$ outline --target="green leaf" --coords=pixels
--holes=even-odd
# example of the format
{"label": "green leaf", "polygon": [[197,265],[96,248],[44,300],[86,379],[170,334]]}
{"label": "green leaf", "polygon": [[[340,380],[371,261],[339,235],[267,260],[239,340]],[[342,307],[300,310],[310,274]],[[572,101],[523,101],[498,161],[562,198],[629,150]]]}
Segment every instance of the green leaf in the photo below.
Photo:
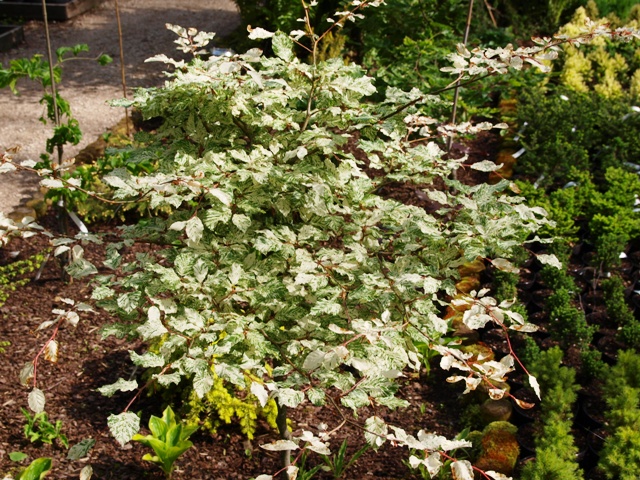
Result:
{"label": "green leaf", "polygon": [[365,421],[365,438],[370,446],[371,445],[375,450],[385,443],[388,430],[386,423],[380,417],[372,416]]}
{"label": "green leaf", "polygon": [[199,398],[203,398],[211,389],[213,386],[213,378],[207,364],[203,368],[199,368],[196,372],[193,381],[193,387],[195,391]]}
{"label": "green leaf", "polygon": [[294,57],[294,51],[293,53],[294,44],[290,37],[286,34],[278,30],[273,37],[272,41],[272,45],[274,53],[280,58],[286,62],[291,62]]}
{"label": "green leaf", "polygon": [[311,403],[317,406],[321,406],[325,404],[325,394],[324,390],[317,388],[310,388],[306,393],[307,397]]}
{"label": "green leaf", "polygon": [[133,292],[129,292],[121,295],[117,298],[117,305],[123,310],[127,313],[131,313],[138,308],[142,295],[138,290]]}
{"label": "green leaf", "polygon": [[247,231],[251,225],[251,219],[245,215],[241,214],[235,214],[232,218],[232,222],[237,228],[243,232]]}
{"label": "green leaf", "polygon": [[554,267],[558,269],[562,269],[562,264],[557,258],[554,254],[537,254],[536,257],[542,264],[549,265]]}
{"label": "green leaf", "polygon": [[171,424],[166,422],[164,418],[159,418],[155,416],[151,416],[149,422],[149,427],[151,431],[153,436],[158,439],[164,441],[168,431]]}
{"label": "green leaf", "polygon": [[123,98],[121,99],[117,99],[111,100],[107,103],[111,106],[115,107],[130,108],[134,106],[136,101],[132,100]]}
{"label": "green leaf", "polygon": [[178,457],[194,444],[186,439],[197,430],[198,426],[186,426],[181,423],[178,423],[174,413],[169,405],[164,411],[162,418],[151,416],[149,425],[152,435],[143,436],[138,434],[133,436],[133,440],[153,449],[156,455],[146,454],[143,456],[143,460],[149,461],[157,465],[169,476],[173,469],[173,465]]}
{"label": "green leaf", "polygon": [[67,459],[75,461],[87,457],[90,450],[92,449],[96,442],[93,438],[84,439],[71,447],[68,452]]}
{"label": "green leaf", "polygon": [[470,168],[483,172],[493,172],[498,170],[502,168],[503,164],[497,164],[490,160],[485,160],[483,161],[477,162],[471,165],[470,164]]}
{"label": "green leaf", "polygon": [[92,292],[92,296],[91,298],[95,300],[103,300],[108,298],[112,298],[115,293],[116,292],[112,289],[108,287],[104,286],[97,286]]}
{"label": "green leaf", "polygon": [[104,66],[113,62],[113,58],[106,54],[103,54],[99,56],[97,61],[100,65]]}
{"label": "green leaf", "polygon": [[147,352],[142,355],[137,354],[135,351],[131,350],[129,352],[132,362],[136,365],[145,368],[163,367],[165,364],[165,360],[162,356],[152,352]]}
{"label": "green leaf", "polygon": [[68,264],[66,268],[67,273],[74,278],[80,278],[97,273],[99,272],[96,267],[90,262],[83,258],[79,258]]}
{"label": "green leaf", "polygon": [[140,419],[134,412],[124,412],[117,415],[110,415],[108,418],[108,425],[111,433],[118,442],[123,446],[130,441],[140,428]]}
{"label": "green leaf", "polygon": [[18,477],[18,480],[40,480],[46,476],[50,471],[52,467],[52,459],[50,458],[43,457],[34,460]]}
{"label": "green leaf", "polygon": [[186,226],[185,228],[187,236],[189,239],[196,243],[200,242],[204,230],[204,226],[202,222],[199,217],[195,216],[186,222]]}
{"label": "green leaf", "polygon": [[22,452],[15,451],[17,452],[11,452],[9,453],[9,457],[12,461],[16,462],[20,462],[28,458],[28,455]]}

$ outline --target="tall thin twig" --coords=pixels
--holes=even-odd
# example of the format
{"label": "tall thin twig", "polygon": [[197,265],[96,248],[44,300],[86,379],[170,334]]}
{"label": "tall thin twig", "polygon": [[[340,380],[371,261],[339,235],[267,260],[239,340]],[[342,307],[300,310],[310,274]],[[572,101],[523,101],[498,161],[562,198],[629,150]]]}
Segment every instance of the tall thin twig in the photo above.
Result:
{"label": "tall thin twig", "polygon": [[[60,127],[61,123],[58,108],[56,83],[54,73],[54,63],[49,27],[46,0],[42,0],[43,16],[47,50],[47,56],[49,65],[50,83],[54,117],[55,127]],[[65,233],[68,231],[67,223],[66,219],[64,199],[61,199],[56,206],[58,212],[57,217],[61,231]],[[55,179],[58,175],[58,169],[62,166],[63,148],[62,144],[56,144],[57,158],[57,163],[54,162],[52,175]],[[61,279],[66,279],[66,274],[64,268],[64,264],[70,262],[70,252],[68,252],[66,259],[59,257],[61,261]]]}
{"label": "tall thin twig", "polygon": [[[115,0],[115,10],[117,23],[119,44],[120,64],[121,76],[121,80],[123,92],[123,98],[127,98],[126,76],[125,72],[124,53],[123,39],[121,22],[120,15],[119,5],[118,0]],[[130,134],[130,128],[129,119],[128,108],[125,107],[125,120],[126,130],[128,137]]]}
{"label": "tall thin twig", "polygon": [[[51,91],[53,106],[55,127],[60,127],[60,120],[57,102],[56,84],[54,74],[54,66],[48,20],[48,15],[46,3],[46,0],[42,0],[43,15],[47,50],[47,54],[49,66],[50,82]],[[62,145],[57,145],[58,165],[59,167],[62,163],[63,150]],[[57,175],[57,169],[53,168],[53,173],[54,179]]]}
{"label": "tall thin twig", "polygon": [[498,26],[496,19],[493,13],[494,8],[489,4],[488,0],[484,0],[484,3],[488,12],[488,13],[495,28],[499,27]]}
{"label": "tall thin twig", "polygon": [[[463,46],[467,44],[469,35],[471,22],[473,14],[473,10],[474,0],[470,0],[469,7],[463,41]],[[452,111],[451,119],[451,123],[455,125],[457,113],[457,107],[459,99],[460,80],[457,81],[455,90],[454,95]],[[449,137],[447,145],[447,151],[450,151],[452,145],[453,137]]]}

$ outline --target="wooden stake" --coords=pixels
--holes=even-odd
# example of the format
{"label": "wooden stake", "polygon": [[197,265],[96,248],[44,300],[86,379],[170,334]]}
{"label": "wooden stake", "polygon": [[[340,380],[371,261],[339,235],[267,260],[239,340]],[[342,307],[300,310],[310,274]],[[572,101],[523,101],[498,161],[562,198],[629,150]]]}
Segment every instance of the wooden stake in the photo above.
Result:
{"label": "wooden stake", "polygon": [[[123,92],[123,98],[127,99],[126,76],[125,71],[123,39],[118,0],[115,0],[115,8],[118,31],[120,62],[121,76],[121,80]],[[128,108],[125,107],[125,121],[127,136],[131,135],[129,120]]]}

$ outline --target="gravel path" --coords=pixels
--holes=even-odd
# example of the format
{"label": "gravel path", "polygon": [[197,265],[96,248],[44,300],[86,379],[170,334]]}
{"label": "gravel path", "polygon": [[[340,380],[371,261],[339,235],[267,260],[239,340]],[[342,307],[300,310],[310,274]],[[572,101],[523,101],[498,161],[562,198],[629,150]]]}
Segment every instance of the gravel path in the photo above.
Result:
{"label": "gravel path", "polygon": [[[84,134],[83,140],[78,146],[65,148],[65,158],[71,158],[100,135],[123,118],[123,110],[107,106],[107,100],[122,97],[117,29],[114,0],[107,0],[96,9],[65,22],[50,24],[50,31],[53,49],[83,43],[89,44],[91,56],[107,53],[115,59],[113,63],[103,67],[92,61],[70,61],[64,65],[62,81],[59,89],[62,96],[68,100]],[[119,0],[124,41],[128,88],[147,87],[163,84],[162,65],[157,63],[144,63],[145,59],[159,53],[179,57],[174,42],[176,36],[165,28],[165,22],[215,32],[220,36],[230,33],[240,21],[233,0],[177,0],[161,2],[157,0]],[[46,138],[50,135],[50,128],[37,120],[44,113],[39,101],[42,92],[35,83],[23,79],[18,85],[21,94],[16,97],[7,89],[0,90],[0,151],[17,147],[20,151],[13,157],[18,160],[37,159],[44,150]],[[0,179],[0,212],[9,213],[15,210],[38,190],[36,177],[24,174],[5,174]],[[46,54],[43,22],[34,21],[25,25],[25,43],[10,52],[0,54],[0,63],[6,66],[11,59],[30,57],[35,53]]]}

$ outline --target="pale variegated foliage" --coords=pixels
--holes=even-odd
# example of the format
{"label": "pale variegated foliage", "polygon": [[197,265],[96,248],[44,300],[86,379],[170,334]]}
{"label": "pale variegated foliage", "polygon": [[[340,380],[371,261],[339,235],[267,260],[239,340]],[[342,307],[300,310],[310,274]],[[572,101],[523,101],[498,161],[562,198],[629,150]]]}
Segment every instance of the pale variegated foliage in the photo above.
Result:
{"label": "pale variegated foliage", "polygon": [[[108,333],[135,334],[146,340],[164,339],[159,352],[131,356],[137,365],[162,369],[154,378],[164,386],[188,377],[200,397],[211,388],[215,375],[250,391],[262,402],[273,396],[279,404],[294,408],[306,401],[323,406],[331,389],[334,401],[355,410],[372,402],[393,408],[407,405],[395,395],[404,371],[419,369],[421,359],[413,343],[426,342],[443,355],[443,366],[461,369],[469,390],[483,379],[498,383],[513,367],[513,359],[468,363],[468,357],[444,340],[450,326],[438,313],[455,291],[459,265],[479,257],[497,260],[495,265],[515,268],[505,259],[547,220],[543,210],[527,207],[521,198],[508,194],[509,182],[468,186],[449,178],[466,161],[447,159],[436,141],[408,142],[429,104],[437,100],[392,89],[382,104],[366,102],[376,87],[358,66],[335,60],[310,65],[297,60],[289,35],[253,30],[255,38],[272,38],[275,57],[264,57],[258,49],[229,58],[194,59],[190,64],[181,63],[163,88],[138,91],[133,103],[147,117],[160,116],[165,119],[153,145],[133,155],[160,159],[159,171],[141,178],[118,169],[104,179],[121,199],[147,198],[153,208],[169,206],[173,213],[126,228],[123,235],[132,241],[147,240],[164,243],[168,249],[123,266],[116,248],[111,250],[107,265],[130,272],[125,276],[101,276],[104,284],[93,292],[100,305],[133,321],[108,328]],[[532,330],[520,317],[481,292],[467,301],[473,305],[464,321],[474,329],[492,321],[507,329]],[[440,204],[435,214],[376,195],[381,186],[393,181],[422,183],[425,196]],[[305,432],[302,437],[265,446],[270,450],[305,448],[324,451],[326,438]],[[401,444],[409,436],[390,435],[378,416],[365,424],[369,442],[378,445],[389,439]],[[129,440],[134,419],[127,413],[111,417],[112,430],[121,443]],[[105,393],[131,387],[130,382],[120,381],[101,390]],[[424,448],[445,452],[446,446],[432,437]],[[456,467],[464,473],[471,468],[460,462]],[[176,65],[163,55],[154,59]],[[377,175],[368,175],[364,167],[376,169]],[[483,162],[477,170],[494,170]],[[421,433],[415,444],[426,441]]]}

